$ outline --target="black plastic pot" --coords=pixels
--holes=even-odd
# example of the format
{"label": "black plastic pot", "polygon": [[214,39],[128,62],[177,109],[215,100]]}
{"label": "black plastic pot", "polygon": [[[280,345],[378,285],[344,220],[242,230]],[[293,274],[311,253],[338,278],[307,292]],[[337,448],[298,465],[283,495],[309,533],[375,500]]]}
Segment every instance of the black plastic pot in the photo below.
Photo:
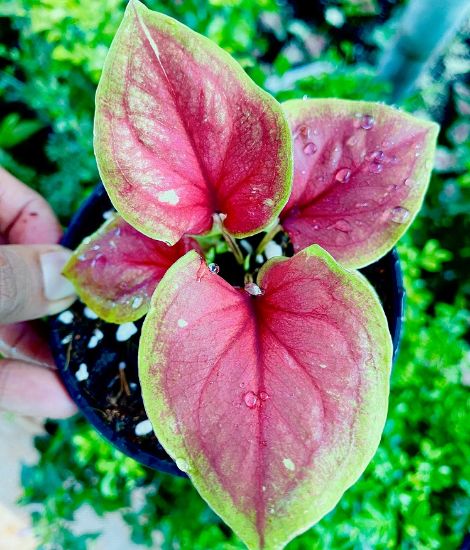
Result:
{"label": "black plastic pot", "polygon": [[[78,407],[98,432],[123,452],[146,466],[177,475],[184,475],[164,450],[152,432],[138,435],[135,430],[147,418],[143,406],[137,368],[137,351],[142,320],[135,322],[138,331],[123,342],[116,339],[117,326],[92,317],[81,302],[77,301],[69,310],[72,314],[53,316],[50,320],[50,341],[54,357],[64,384]],[[397,252],[393,250],[378,262],[361,270],[375,288],[382,302],[387,318],[394,345],[394,357],[397,352],[400,339],[404,306],[404,293],[401,270]],[[98,228],[104,221],[104,214],[113,208],[103,187],[99,185],[74,216],[62,240],[63,245],[73,249],[87,236]],[[92,347],[89,342],[94,338]]]}

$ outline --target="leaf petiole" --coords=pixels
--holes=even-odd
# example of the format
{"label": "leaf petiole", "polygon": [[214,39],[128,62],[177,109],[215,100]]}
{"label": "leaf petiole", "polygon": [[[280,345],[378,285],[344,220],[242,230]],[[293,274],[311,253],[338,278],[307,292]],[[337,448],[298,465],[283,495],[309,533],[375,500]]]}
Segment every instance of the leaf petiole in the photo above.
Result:
{"label": "leaf petiole", "polygon": [[243,266],[245,261],[243,254],[235,239],[226,231],[224,227],[223,222],[226,216],[223,214],[213,214],[214,226],[219,229],[227,244],[229,248],[232,252],[237,262],[238,263]]}
{"label": "leaf petiole", "polygon": [[283,231],[282,226],[277,222],[275,226],[274,224],[266,233],[263,238],[258,245],[255,252],[255,256],[263,253],[266,246],[279,232]]}

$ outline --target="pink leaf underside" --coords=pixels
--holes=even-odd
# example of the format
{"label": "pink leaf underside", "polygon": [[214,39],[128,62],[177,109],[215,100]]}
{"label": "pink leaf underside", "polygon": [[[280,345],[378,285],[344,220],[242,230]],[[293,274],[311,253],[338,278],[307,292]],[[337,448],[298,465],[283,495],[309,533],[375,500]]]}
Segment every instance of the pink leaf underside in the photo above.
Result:
{"label": "pink leaf underside", "polygon": [[232,287],[219,276],[210,272],[196,252],[190,252],[173,266],[156,290],[143,329],[139,355],[139,368],[146,410],[158,437],[167,450],[188,473],[199,492],[250,548],[280,548],[295,535],[306,529],[333,508],[343,493],[360,475],[376,450],[385,421],[392,348],[385,318],[375,293],[361,275],[344,270],[320,247],[312,246],[290,259],[273,259],[263,269],[258,283],[265,291],[264,296],[252,297],[243,290]]}
{"label": "pink leaf underside", "polygon": [[290,123],[294,138],[294,180],[292,194],[281,216],[282,224],[290,236],[296,252],[314,243],[321,245],[345,266],[355,268],[362,267],[378,259],[390,250],[411,223],[420,207],[429,182],[438,128],[436,124],[420,120],[386,105],[352,101],[328,99],[324,100],[288,101],[283,106]]}
{"label": "pink leaf underside", "polygon": [[211,230],[213,213],[226,213],[225,228],[235,236],[254,234],[268,225],[278,214],[287,201],[292,183],[291,137],[287,122],[278,103],[252,82],[237,63],[215,44],[169,17],[150,11],[138,1],[131,1],[109,52],[97,94],[95,125],[95,152],[103,182],[117,210],[127,221],[147,235],[173,244],[184,234],[199,234]]}
{"label": "pink leaf underside", "polygon": [[147,312],[151,297],[157,285],[169,267],[189,250],[199,246],[192,239],[184,238],[171,247],[162,242],[151,239],[136,230],[118,215],[107,222],[95,233],[83,241],[64,269],[64,274],[73,282],[80,297],[87,305],[106,321],[120,323],[136,320]]}

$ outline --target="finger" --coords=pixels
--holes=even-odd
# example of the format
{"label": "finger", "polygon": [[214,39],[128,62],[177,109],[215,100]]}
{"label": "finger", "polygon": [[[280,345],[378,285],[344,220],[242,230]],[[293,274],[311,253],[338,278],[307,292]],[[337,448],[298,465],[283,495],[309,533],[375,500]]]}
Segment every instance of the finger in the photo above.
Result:
{"label": "finger", "polygon": [[48,346],[43,323],[38,322],[24,322],[8,325],[0,325],[0,353],[5,357],[34,363],[35,364],[51,368],[55,368],[51,352]]}
{"label": "finger", "polygon": [[38,244],[57,243],[61,235],[61,228],[55,215],[48,203],[37,193],[0,167],[0,233],[4,239],[12,244]]}
{"label": "finger", "polygon": [[66,418],[76,413],[76,407],[62,385],[54,371],[24,362],[10,359],[0,360],[0,409],[18,413],[29,416],[57,418]]}
{"label": "finger", "polygon": [[70,256],[70,251],[58,245],[5,245],[0,247],[0,322],[6,324],[33,319],[46,315],[54,314],[68,307],[75,300],[73,285],[60,274],[65,263]]}

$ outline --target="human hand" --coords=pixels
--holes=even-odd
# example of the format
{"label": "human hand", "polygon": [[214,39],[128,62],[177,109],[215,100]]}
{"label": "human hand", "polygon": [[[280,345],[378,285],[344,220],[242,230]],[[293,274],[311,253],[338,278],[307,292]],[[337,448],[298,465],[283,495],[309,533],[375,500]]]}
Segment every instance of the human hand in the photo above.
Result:
{"label": "human hand", "polygon": [[0,167],[0,352],[4,357],[0,362],[0,409],[12,411],[32,416],[63,418],[75,413],[75,407],[59,380],[49,348],[38,323],[30,321],[46,315],[54,314],[68,307],[75,299],[73,287],[60,273],[71,252],[56,244],[61,237],[61,228],[51,208],[42,197]]}

